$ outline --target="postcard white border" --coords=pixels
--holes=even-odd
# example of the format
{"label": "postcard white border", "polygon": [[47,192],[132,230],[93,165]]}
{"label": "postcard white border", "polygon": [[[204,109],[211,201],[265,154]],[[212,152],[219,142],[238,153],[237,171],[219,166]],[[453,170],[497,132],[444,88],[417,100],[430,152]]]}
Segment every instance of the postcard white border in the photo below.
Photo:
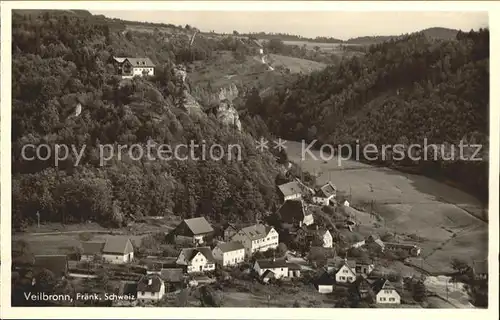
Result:
{"label": "postcard white border", "polygon": [[[171,1],[167,2],[153,1],[121,2],[101,1],[32,1],[28,2],[2,1],[1,6],[1,119],[0,171],[1,177],[1,262],[1,319],[90,319],[94,318],[107,319],[253,319],[329,319],[349,316],[359,318],[365,316],[389,319],[449,319],[498,319],[498,255],[499,240],[498,236],[499,156],[499,114],[500,103],[498,71],[500,67],[500,4],[495,2],[475,1],[446,2],[428,1],[358,1],[343,2],[275,1]],[[68,307],[32,308],[10,307],[10,285],[11,219],[10,215],[11,207],[11,116],[10,112],[11,98],[11,9],[18,9],[150,10],[151,10],[161,10],[198,11],[204,10],[217,11],[489,11],[490,43],[490,95],[491,99],[490,116],[490,173],[489,190],[490,194],[489,215],[489,306],[488,310],[472,309],[329,309],[287,308],[100,308],[76,308]]]}

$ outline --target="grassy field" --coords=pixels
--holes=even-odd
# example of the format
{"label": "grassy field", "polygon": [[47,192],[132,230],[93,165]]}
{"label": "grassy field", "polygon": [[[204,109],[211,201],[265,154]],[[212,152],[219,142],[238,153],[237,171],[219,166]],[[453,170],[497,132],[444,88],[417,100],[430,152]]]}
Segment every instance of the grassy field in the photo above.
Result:
{"label": "grassy field", "polygon": [[[357,44],[350,44],[328,43],[318,43],[306,41],[291,41],[287,40],[282,42],[284,43],[284,44],[293,46],[297,46],[301,47],[305,45],[307,49],[313,50],[316,48],[314,47],[319,47],[321,52],[322,51],[340,51],[340,46],[357,46]],[[268,40],[260,39],[259,42],[262,43]]]}
{"label": "grassy field", "polygon": [[[483,210],[481,203],[472,196],[452,187],[422,176],[401,173],[387,168],[379,168],[354,161],[343,160],[339,166],[336,157],[329,161],[324,161],[319,158],[319,152],[313,152],[318,159],[308,156],[301,162],[304,169],[317,175],[318,184],[331,180],[339,190],[347,194],[351,193],[353,204],[374,201],[374,211],[384,219],[380,226],[376,228],[372,225],[364,226],[364,233],[372,231],[382,234],[387,231],[399,234],[416,234],[423,239],[419,244],[422,248],[422,256],[425,260],[425,265],[433,266],[433,271],[442,272],[449,271],[450,260],[455,257],[465,259],[470,261],[487,258],[488,230],[488,224],[477,217],[482,215]],[[294,142],[287,142],[287,152],[291,161],[300,163],[302,149],[300,143]]]}

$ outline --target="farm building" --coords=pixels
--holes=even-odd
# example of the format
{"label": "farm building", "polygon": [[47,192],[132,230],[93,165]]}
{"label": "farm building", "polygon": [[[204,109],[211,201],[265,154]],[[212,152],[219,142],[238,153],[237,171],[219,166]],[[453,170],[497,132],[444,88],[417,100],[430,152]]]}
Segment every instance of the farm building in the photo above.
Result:
{"label": "farm building", "polygon": [[108,263],[119,264],[127,263],[133,261],[134,257],[134,249],[132,243],[128,237],[113,237],[107,239],[102,250],[102,259]]}
{"label": "farm building", "polygon": [[68,260],[66,255],[35,255],[34,260],[34,264],[35,270],[47,270],[51,272],[56,279],[62,279],[67,275],[69,267],[68,266]]}
{"label": "farm building", "polygon": [[376,296],[376,302],[380,304],[401,304],[401,298],[399,294],[393,285],[387,280],[382,278],[375,282],[373,289]]}
{"label": "farm building", "polygon": [[333,292],[333,288],[335,283],[335,279],[334,278],[331,274],[327,272],[323,272],[320,277],[315,280],[314,283],[315,288],[317,289],[319,293],[329,293]]}
{"label": "farm building", "polygon": [[419,256],[421,252],[421,248],[418,246],[414,244],[401,243],[389,242],[385,242],[384,245],[385,250],[394,251],[402,250],[406,252],[411,256],[415,257]]}
{"label": "farm building", "polygon": [[89,241],[87,242],[82,242],[82,255],[81,253],[80,261],[93,261],[96,257],[100,257],[102,254],[105,245],[105,241]]}
{"label": "farm building", "polygon": [[165,292],[169,292],[177,290],[183,288],[184,276],[182,268],[163,268],[165,269],[161,269],[160,274],[161,279],[164,281],[165,285]]}
{"label": "farm building", "polygon": [[181,222],[168,236],[173,236],[177,239],[184,239],[191,242],[196,245],[200,245],[206,242],[212,238],[215,232],[209,222],[203,217],[198,217],[196,218],[186,219]]}

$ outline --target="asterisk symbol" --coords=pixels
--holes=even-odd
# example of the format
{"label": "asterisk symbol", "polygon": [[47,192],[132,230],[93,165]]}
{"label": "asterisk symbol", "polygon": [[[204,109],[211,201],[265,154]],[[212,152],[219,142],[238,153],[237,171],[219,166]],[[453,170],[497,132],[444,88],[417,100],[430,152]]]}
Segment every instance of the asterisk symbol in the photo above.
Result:
{"label": "asterisk symbol", "polygon": [[285,142],[286,144],[286,140],[281,140],[283,139],[279,138],[278,141],[274,141],[275,145],[274,149],[275,148],[279,149],[277,150],[280,151],[286,149]]}
{"label": "asterisk symbol", "polygon": [[262,152],[267,149],[268,149],[268,145],[267,147],[268,142],[265,138],[261,137],[260,141],[257,141],[257,145],[256,148],[261,150],[260,151]]}

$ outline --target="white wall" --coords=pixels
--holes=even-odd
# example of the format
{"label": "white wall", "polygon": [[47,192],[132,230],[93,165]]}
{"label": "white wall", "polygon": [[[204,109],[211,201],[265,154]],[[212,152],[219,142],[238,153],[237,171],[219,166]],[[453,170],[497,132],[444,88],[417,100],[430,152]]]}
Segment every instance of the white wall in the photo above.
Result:
{"label": "white wall", "polygon": [[103,261],[114,264],[122,264],[128,262],[127,259],[128,255],[118,255],[104,254],[102,255]]}
{"label": "white wall", "polygon": [[272,271],[275,275],[275,278],[278,279],[284,277],[288,277],[288,267],[278,268],[260,268],[260,265],[259,267],[258,262],[256,262],[254,267],[255,271],[260,275],[258,276],[262,276],[265,271],[268,270]]}
{"label": "white wall", "polygon": [[233,236],[232,241],[238,241],[242,243],[245,248],[245,254],[250,257],[254,252],[261,251],[266,251],[270,249],[277,249],[279,242],[279,234],[272,228],[266,237],[261,239],[251,241],[244,232],[241,231]]}
{"label": "white wall", "polygon": [[336,274],[335,277],[337,282],[340,283],[351,283],[355,281],[356,279],[356,274],[349,268],[344,265],[343,265]]}
{"label": "white wall", "polygon": [[304,217],[303,223],[307,226],[308,226],[314,223],[314,219],[312,214],[309,214]]}
{"label": "white wall", "polygon": [[318,285],[318,292],[321,293],[329,293],[333,292],[333,285]]}
{"label": "white wall", "polygon": [[302,197],[303,196],[299,193],[291,195],[287,196],[284,196],[284,201],[290,200],[301,199]]}
{"label": "white wall", "polygon": [[165,291],[165,286],[163,282],[163,280],[160,289],[160,291],[155,293],[149,292],[144,292],[144,293],[140,291],[137,292],[137,299],[140,300],[155,300],[153,301],[161,300],[164,295]]}
{"label": "white wall", "polygon": [[204,255],[199,252],[198,252],[196,256],[192,258],[190,265],[188,265],[187,270],[188,273],[199,272],[210,271],[215,269],[215,264],[213,263],[208,263],[208,262]]}
{"label": "white wall", "polygon": [[328,230],[323,236],[323,247],[326,248],[332,248],[333,244],[333,238],[330,232]]}
{"label": "white wall", "polygon": [[226,266],[235,265],[244,261],[245,255],[245,250],[243,249],[240,249],[236,250],[223,253],[223,266]]}
{"label": "white wall", "polygon": [[400,295],[394,290],[393,289],[387,290],[382,289],[376,296],[377,303],[388,304],[400,304]]}

